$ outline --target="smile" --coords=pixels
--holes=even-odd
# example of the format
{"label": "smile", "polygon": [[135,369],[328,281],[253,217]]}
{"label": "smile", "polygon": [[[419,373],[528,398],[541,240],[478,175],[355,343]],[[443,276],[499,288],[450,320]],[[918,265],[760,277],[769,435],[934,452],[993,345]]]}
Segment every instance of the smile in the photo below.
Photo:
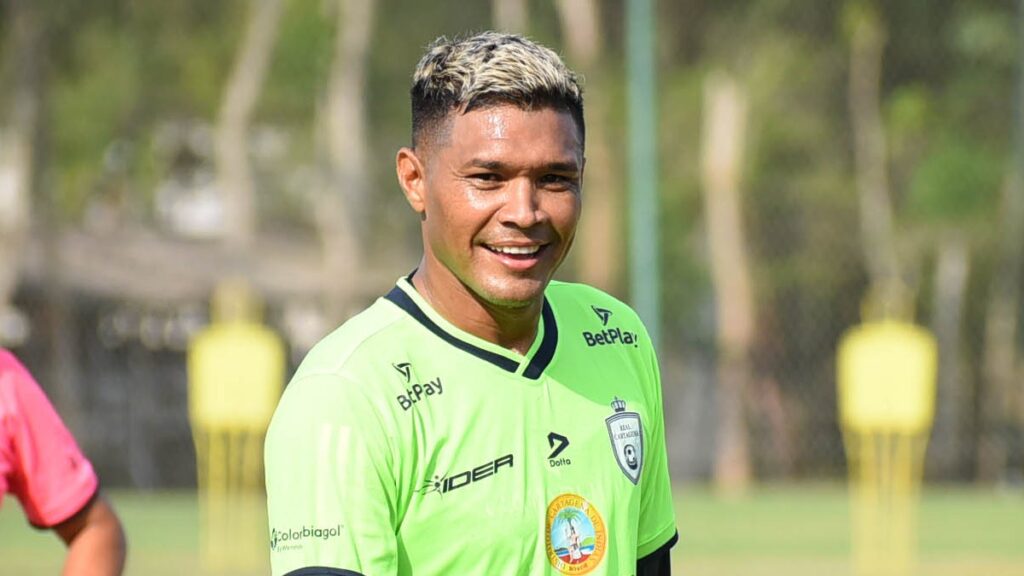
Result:
{"label": "smile", "polygon": [[537,245],[529,246],[499,246],[487,245],[487,248],[492,251],[500,254],[515,255],[533,255],[540,251],[541,246]]}

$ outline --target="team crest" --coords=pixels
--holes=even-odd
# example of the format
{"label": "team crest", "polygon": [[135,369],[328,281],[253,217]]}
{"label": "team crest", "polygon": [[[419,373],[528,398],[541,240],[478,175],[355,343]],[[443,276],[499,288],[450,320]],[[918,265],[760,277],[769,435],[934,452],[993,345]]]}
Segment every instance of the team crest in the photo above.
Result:
{"label": "team crest", "polygon": [[606,421],[613,452],[620,469],[633,484],[637,484],[643,467],[643,432],[639,413],[625,411],[626,403],[616,397],[611,404],[615,411]]}
{"label": "team crest", "polygon": [[604,522],[596,508],[584,498],[575,494],[562,494],[552,500],[547,509],[545,526],[546,550],[548,558],[553,567],[563,574],[576,575],[586,574],[594,569],[602,562],[607,546],[607,534]]}

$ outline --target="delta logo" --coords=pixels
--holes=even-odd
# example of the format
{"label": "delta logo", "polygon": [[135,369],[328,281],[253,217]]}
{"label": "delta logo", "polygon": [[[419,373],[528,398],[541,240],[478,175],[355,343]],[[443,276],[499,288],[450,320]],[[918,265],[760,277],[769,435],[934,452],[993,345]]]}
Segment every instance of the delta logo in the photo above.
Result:
{"label": "delta logo", "polygon": [[629,345],[634,347],[638,347],[639,337],[638,333],[626,330],[616,327],[607,327],[613,315],[613,311],[595,306],[590,306],[602,324],[602,329],[594,332],[587,331],[583,331],[582,335],[588,347],[612,345]]}

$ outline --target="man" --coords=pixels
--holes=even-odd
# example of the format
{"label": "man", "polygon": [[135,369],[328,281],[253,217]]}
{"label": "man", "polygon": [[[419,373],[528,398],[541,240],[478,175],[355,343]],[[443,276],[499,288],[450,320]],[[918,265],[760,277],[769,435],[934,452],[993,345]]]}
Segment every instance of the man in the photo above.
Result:
{"label": "man", "polygon": [[37,527],[53,529],[68,547],[63,573],[68,576],[115,576],[121,574],[124,566],[126,545],[122,527],[114,511],[99,493],[97,477],[70,434],[34,379],[9,351],[0,349],[0,498],[9,491],[18,498],[30,522]]}
{"label": "man", "polygon": [[517,36],[486,32],[466,39],[436,41],[417,66],[412,89],[413,146],[397,152],[397,177],[412,208],[420,216],[424,254],[418,268],[385,296],[318,344],[301,365],[279,404],[268,433],[265,451],[273,575],[519,575],[578,574],[659,576],[669,574],[669,551],[676,534],[665,449],[659,376],[654,352],[641,322],[626,305],[592,288],[550,280],[572,244],[580,210],[584,141],[582,95],[576,78],[553,52]]}

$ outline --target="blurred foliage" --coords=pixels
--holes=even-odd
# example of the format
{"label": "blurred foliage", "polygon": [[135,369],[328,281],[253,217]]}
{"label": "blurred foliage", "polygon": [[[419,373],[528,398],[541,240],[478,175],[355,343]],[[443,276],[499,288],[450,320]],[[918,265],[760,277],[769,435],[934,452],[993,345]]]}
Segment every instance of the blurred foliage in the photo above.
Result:
{"label": "blurred foliage", "polygon": [[950,226],[963,226],[979,220],[984,224],[993,220],[996,199],[1000,182],[1003,176],[1003,165],[979,143],[957,138],[949,138],[934,146],[935,150],[926,156],[916,171],[911,185],[908,203],[908,213],[922,220]]}
{"label": "blurred foliage", "polygon": [[[845,23],[852,13],[871,13],[886,23],[885,97],[895,161],[911,163],[905,184],[923,181],[915,166],[935,165],[926,155],[952,153],[923,143],[949,133],[969,132],[987,144],[986,153],[957,157],[964,162],[986,162],[986,173],[1007,149],[1015,39],[1010,0],[985,0],[969,3],[912,1],[899,3],[786,1],[720,2],[693,0],[659,5],[663,125],[696,128],[700,98],[676,99],[676,85],[697,85],[708,66],[725,66],[742,76],[755,98],[752,113],[755,148],[747,190],[783,211],[786,194],[798,194],[791,177],[815,179],[819,197],[849,194],[848,130],[845,126]],[[159,123],[168,119],[215,121],[221,92],[242,32],[246,1],[153,3],[140,0],[103,0],[90,2],[41,2],[40,11],[46,21],[49,74],[48,104],[52,149],[50,163],[64,215],[73,221],[103,173],[105,152],[111,143],[125,138],[142,151]],[[369,67],[369,111],[375,149],[382,160],[373,167],[385,183],[391,176],[390,153],[408,138],[407,83],[416,57],[434,37],[488,28],[490,15],[486,3],[433,3],[429,6],[404,0],[379,0]],[[322,99],[333,52],[337,4],[324,0],[291,0],[283,17],[269,76],[259,103],[258,120],[297,134],[290,142],[309,158],[317,104]],[[609,76],[622,78],[621,0],[602,2]],[[529,34],[558,48],[562,35],[550,3],[532,2]],[[673,161],[664,163],[666,190],[679,189],[678,178],[688,180],[692,199],[696,172]],[[677,131],[662,132],[663,150],[698,149]],[[765,196],[752,191],[771,184],[775,173],[786,179],[788,190]],[[927,213],[927,198],[914,193],[914,213]],[[6,53],[1,71],[9,78],[12,55]],[[131,161],[144,165],[146,153],[139,153]],[[821,178],[836,182],[822,187]]]}

